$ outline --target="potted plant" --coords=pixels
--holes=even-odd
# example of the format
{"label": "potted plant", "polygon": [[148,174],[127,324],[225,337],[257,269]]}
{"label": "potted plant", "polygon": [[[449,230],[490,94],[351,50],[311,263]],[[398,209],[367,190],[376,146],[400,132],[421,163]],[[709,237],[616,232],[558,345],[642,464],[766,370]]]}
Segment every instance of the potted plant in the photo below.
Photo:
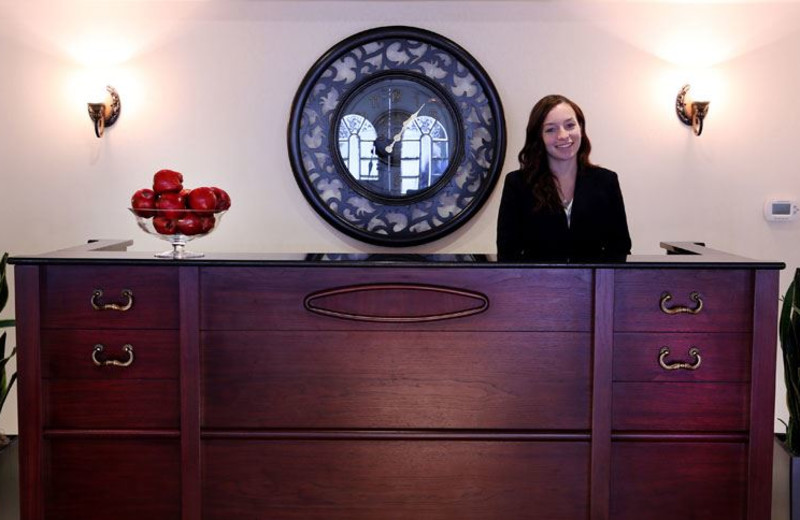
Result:
{"label": "potted plant", "polygon": [[783,360],[787,407],[789,414],[788,422],[784,422],[786,429],[786,434],[776,434],[776,441],[773,474],[773,518],[800,520],[800,268],[797,268],[783,300],[779,322],[779,334]]}
{"label": "potted plant", "polygon": [[[0,431],[0,520],[10,520],[19,518],[19,490],[18,467],[18,445]],[[9,374],[7,369],[9,361],[13,358],[17,349],[13,347],[7,355],[7,335],[4,330],[0,335],[0,417],[7,398],[16,380],[16,373]],[[6,252],[0,261],[0,313],[1,315],[8,301],[9,289],[6,277],[6,268],[8,255]],[[0,319],[0,330],[14,326],[16,321],[12,319]]]}
{"label": "potted plant", "polygon": [[[16,379],[16,373],[9,375],[6,369],[9,362],[16,353],[16,347],[12,348],[7,356],[6,353],[6,343],[7,335],[5,331],[0,334],[0,414],[2,414],[3,407]],[[9,290],[6,275],[6,269],[8,254],[4,253],[0,262],[0,313],[1,315],[7,303],[9,295]],[[15,319],[0,319],[0,329],[11,327],[15,325]],[[10,443],[9,439],[0,430],[0,450]]]}

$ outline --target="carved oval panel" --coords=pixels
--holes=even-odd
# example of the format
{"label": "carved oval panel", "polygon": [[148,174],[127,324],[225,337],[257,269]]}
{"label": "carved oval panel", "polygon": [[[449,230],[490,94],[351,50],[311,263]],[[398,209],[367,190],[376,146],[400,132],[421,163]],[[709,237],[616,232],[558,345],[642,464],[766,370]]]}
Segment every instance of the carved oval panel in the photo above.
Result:
{"label": "carved oval panel", "polygon": [[429,285],[401,284],[370,284],[337,288],[315,292],[305,298],[304,305],[307,310],[316,314],[350,320],[377,322],[405,322],[410,323],[435,321],[469,316],[483,312],[489,308],[488,297],[480,293],[458,289]]}

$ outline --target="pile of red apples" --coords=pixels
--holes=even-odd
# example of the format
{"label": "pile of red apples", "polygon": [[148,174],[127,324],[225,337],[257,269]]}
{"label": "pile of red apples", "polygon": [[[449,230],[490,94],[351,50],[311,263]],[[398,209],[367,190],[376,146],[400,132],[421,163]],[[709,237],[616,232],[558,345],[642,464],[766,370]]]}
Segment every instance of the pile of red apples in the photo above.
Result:
{"label": "pile of red apples", "polygon": [[214,228],[217,214],[230,208],[231,199],[225,191],[217,187],[200,187],[186,190],[183,185],[183,175],[179,172],[163,168],[154,174],[152,189],[144,188],[136,191],[131,198],[131,206],[137,216],[145,218],[153,218],[153,226],[158,233],[168,235],[180,233],[188,236],[208,233]]}

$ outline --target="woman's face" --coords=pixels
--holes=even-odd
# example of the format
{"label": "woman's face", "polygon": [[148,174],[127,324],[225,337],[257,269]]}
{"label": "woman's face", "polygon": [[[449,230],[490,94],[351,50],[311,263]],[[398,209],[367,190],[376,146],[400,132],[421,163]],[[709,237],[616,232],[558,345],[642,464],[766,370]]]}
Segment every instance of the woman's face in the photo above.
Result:
{"label": "woman's face", "polygon": [[575,160],[581,144],[581,129],[574,110],[569,104],[562,102],[554,107],[547,115],[542,127],[542,137],[548,155],[551,161],[564,161]]}

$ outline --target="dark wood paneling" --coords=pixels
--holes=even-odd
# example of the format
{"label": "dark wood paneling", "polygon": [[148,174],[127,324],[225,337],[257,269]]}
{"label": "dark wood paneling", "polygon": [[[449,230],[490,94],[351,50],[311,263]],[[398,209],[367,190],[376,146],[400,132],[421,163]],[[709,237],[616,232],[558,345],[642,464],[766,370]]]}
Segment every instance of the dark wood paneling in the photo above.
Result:
{"label": "dark wood paneling", "polygon": [[625,383],[619,382],[613,384],[612,428],[616,430],[712,431],[743,431],[748,428],[749,410],[749,385],[736,383]]}
{"label": "dark wood paneling", "polygon": [[199,290],[199,269],[195,267],[185,267],[180,270],[180,283],[181,379],[180,383],[181,403],[181,520],[198,520],[202,519],[201,504],[201,482],[200,417],[201,409],[200,398],[201,390],[200,369]]}
{"label": "dark wood paneling", "polygon": [[294,519],[311,520],[401,520],[415,519],[436,520],[587,519],[589,443],[434,441],[251,441],[205,440],[203,452],[203,519],[208,520]]}
{"label": "dark wood paneling", "polygon": [[[170,267],[129,267],[123,268],[104,266],[48,266],[44,268],[45,276],[42,307],[42,323],[44,328],[63,328],[96,329],[115,328],[177,329],[178,324],[177,285],[177,270]],[[133,292],[133,304],[130,310],[123,312],[110,310],[100,311],[93,309],[91,301],[94,289],[101,289],[104,294],[101,302],[106,303],[120,303],[127,301],[120,295],[125,288]]]}
{"label": "dark wood paneling", "polygon": [[[536,271],[513,269],[462,270],[458,269],[364,269],[338,268],[313,270],[298,268],[259,269],[255,268],[207,268],[201,270],[202,328],[217,330],[326,330],[330,329],[449,330],[524,330],[589,331],[591,326],[591,271],[580,269],[541,269]],[[316,314],[304,308],[305,297],[322,291],[370,284],[405,284],[433,286],[467,291],[487,296],[489,303],[488,310],[471,316],[423,323],[367,323]],[[415,297],[384,301],[385,309],[368,308],[367,303],[355,307],[360,311],[382,316],[389,308],[391,316],[420,316],[420,309],[416,307],[421,291],[417,291]],[[424,310],[425,315],[450,312],[464,306],[466,302],[444,298],[432,298]]]}
{"label": "dark wood paneling", "polygon": [[19,429],[20,516],[26,520],[43,520],[43,443],[42,439],[43,427],[40,334],[40,268],[36,266],[15,266],[15,298],[18,384],[17,389]]}
{"label": "dark wood paneling", "polygon": [[[614,336],[614,354],[613,377],[615,381],[662,381],[666,382],[689,381],[712,381],[745,382],[750,381],[750,336],[742,333],[619,333]],[[694,359],[688,353],[691,347],[698,347],[701,362],[696,370],[679,369],[675,370],[666,370],[659,365],[659,353],[663,346],[669,347],[670,354],[666,358],[666,364],[682,362],[692,363]]]}
{"label": "dark wood paneling", "polygon": [[595,272],[594,324],[592,378],[591,478],[590,497],[590,520],[608,520],[609,510],[610,470],[611,416],[609,412],[612,406],[612,377],[614,285],[615,274],[613,270],[603,269]]}
{"label": "dark wood paneling", "polygon": [[46,476],[44,510],[46,520],[175,520],[180,518],[180,465],[178,441],[164,440],[105,439],[51,439],[46,442]]}
{"label": "dark wood paneling", "polygon": [[100,380],[44,380],[44,422],[46,428],[98,428],[121,429],[150,428],[177,428],[179,424],[179,393],[177,380]]}
{"label": "dark wood paneling", "polygon": [[[676,331],[698,332],[711,331],[747,332],[752,330],[753,272],[740,270],[656,270],[642,269],[638,270],[621,270],[617,272],[614,322],[616,331]],[[673,297],[668,307],[681,306],[695,308],[697,304],[690,300],[690,294],[695,291],[699,293],[704,305],[698,314],[683,313],[670,315],[662,312],[660,308],[661,295],[667,290]]]}
{"label": "dark wood paneling", "polygon": [[590,334],[581,333],[448,333],[414,332],[404,334],[373,332],[272,332],[208,332],[203,335],[204,426],[214,428],[422,428],[589,429],[590,411]]}
{"label": "dark wood paneling", "polygon": [[[177,379],[179,375],[179,331],[115,330],[63,330],[47,330],[42,332],[42,370],[44,378],[73,379]],[[123,361],[128,359],[128,354],[123,351],[123,346],[129,344],[133,347],[134,361],[130,366],[124,367],[110,365],[98,366],[92,362],[92,352],[96,344],[104,344],[104,351],[97,359],[111,359]]]}
{"label": "dark wood paneling", "polygon": [[703,443],[653,443],[615,442],[612,449],[611,490],[611,519],[616,520],[740,520],[745,518],[747,450],[745,444]]}
{"label": "dark wood paneling", "polygon": [[756,291],[753,316],[753,355],[751,385],[750,433],[748,473],[748,519],[769,518],[771,506],[772,474],[771,468],[773,453],[769,446],[774,437],[774,413],[778,310],[780,302],[776,298],[779,286],[779,271],[756,271]]}

